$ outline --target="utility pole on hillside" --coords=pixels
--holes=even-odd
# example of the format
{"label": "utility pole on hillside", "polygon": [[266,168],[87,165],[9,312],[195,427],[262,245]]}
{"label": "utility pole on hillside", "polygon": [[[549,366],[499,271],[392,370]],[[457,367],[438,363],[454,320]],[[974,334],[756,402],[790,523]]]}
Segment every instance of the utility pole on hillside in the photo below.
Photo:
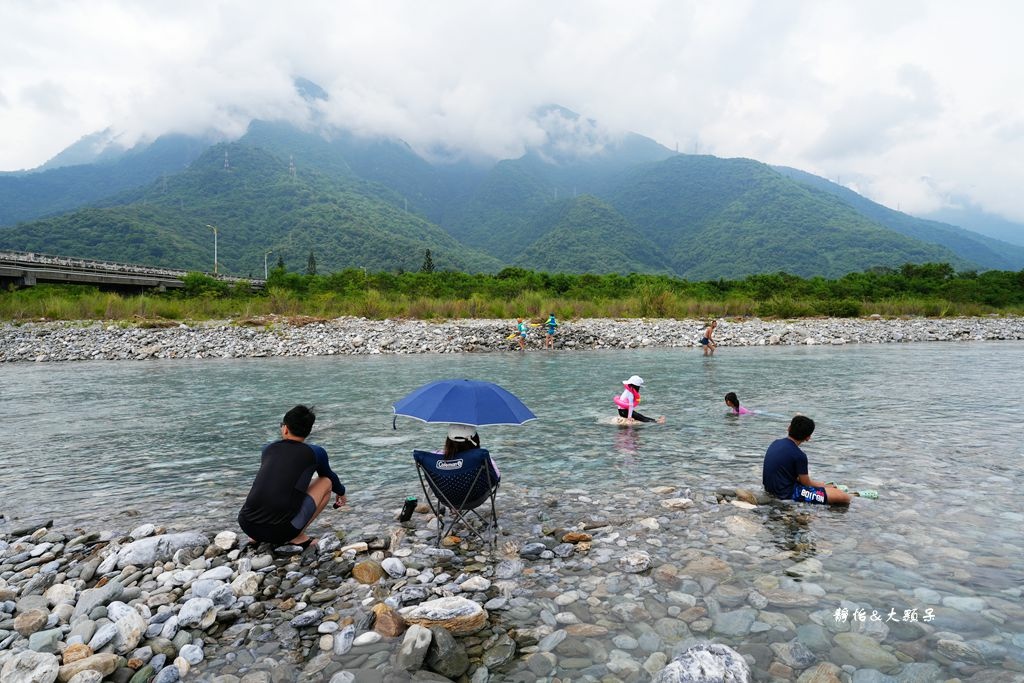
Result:
{"label": "utility pole on hillside", "polygon": [[218,271],[217,242],[218,230],[215,226],[208,224],[205,226],[212,229],[214,237],[214,276],[216,276]]}

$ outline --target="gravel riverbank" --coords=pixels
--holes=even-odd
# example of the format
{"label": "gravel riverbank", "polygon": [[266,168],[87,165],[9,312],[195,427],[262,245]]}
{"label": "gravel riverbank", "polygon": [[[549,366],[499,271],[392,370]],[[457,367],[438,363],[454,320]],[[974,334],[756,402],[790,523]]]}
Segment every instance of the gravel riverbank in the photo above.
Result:
{"label": "gravel riverbank", "polygon": [[[905,587],[910,557],[897,558],[872,582],[832,573],[798,541],[780,544],[777,536],[802,513],[745,490],[698,491],[665,485],[627,488],[598,501],[582,490],[566,489],[557,496],[517,486],[507,493],[521,504],[501,509],[503,533],[495,549],[463,541],[436,548],[436,519],[422,510],[408,523],[397,523],[394,512],[361,514],[336,533],[319,526],[319,542],[311,548],[252,546],[233,530],[174,530],[143,523],[128,531],[65,531],[47,528],[48,520],[0,525],[0,679],[7,683],[138,683],[188,680],[235,683],[419,681],[630,682],[789,680],[847,682],[1020,680],[1024,643],[1011,626],[1022,618],[1019,586],[1008,586],[997,596],[966,596],[956,576],[926,589]],[[933,540],[933,551],[964,577],[995,557],[981,556],[958,562],[955,533]],[[839,610],[882,615],[890,604],[903,619],[838,619]]]}
{"label": "gravel riverbank", "polygon": [[[250,358],[254,357],[489,352],[515,350],[514,323],[506,320],[463,320],[440,322],[400,320],[372,320],[348,317],[329,320],[274,319],[171,324],[165,327],[136,326],[130,323],[88,322],[32,322],[0,325],[0,362],[49,362],[85,360],[140,360],[166,358]],[[720,347],[815,344],[865,344],[949,341],[1024,340],[1024,317],[989,317],[985,318],[811,319],[767,321],[754,318],[722,320],[715,337]],[[654,319],[580,319],[561,322],[555,340],[555,349],[610,349],[676,347],[697,347],[706,322],[698,320]],[[542,349],[544,341],[543,327],[531,328],[527,349]]]}

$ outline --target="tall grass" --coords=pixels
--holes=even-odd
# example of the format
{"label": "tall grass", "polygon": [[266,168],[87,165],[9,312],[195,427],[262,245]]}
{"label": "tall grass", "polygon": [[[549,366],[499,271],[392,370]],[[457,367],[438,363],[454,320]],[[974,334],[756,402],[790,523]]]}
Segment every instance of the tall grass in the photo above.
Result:
{"label": "tall grass", "polygon": [[561,319],[584,318],[629,318],[654,317],[710,319],[717,317],[757,316],[764,318],[785,318],[823,316],[853,317],[877,314],[887,317],[910,316],[946,317],[997,314],[1024,315],[1024,306],[1016,305],[997,308],[977,302],[955,302],[934,298],[902,296],[878,300],[826,299],[780,295],[762,301],[738,296],[698,297],[681,295],[662,289],[642,287],[618,297],[596,297],[592,299],[551,296],[540,291],[526,290],[509,297],[488,296],[477,292],[465,298],[446,298],[371,289],[346,294],[333,291],[304,294],[276,286],[259,295],[238,296],[162,294],[120,295],[83,287],[38,286],[21,290],[0,291],[0,319],[15,321],[38,319],[63,320],[192,320],[237,319],[271,315],[320,317],[359,316],[369,318],[457,319],[472,318],[513,319],[521,317],[540,322],[553,312]]}

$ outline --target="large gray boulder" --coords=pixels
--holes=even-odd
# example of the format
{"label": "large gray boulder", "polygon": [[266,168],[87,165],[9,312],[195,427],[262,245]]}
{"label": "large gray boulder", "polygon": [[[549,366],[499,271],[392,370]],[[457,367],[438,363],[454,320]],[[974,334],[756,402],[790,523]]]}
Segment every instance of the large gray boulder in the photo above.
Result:
{"label": "large gray boulder", "polygon": [[189,548],[206,548],[209,544],[209,540],[205,535],[195,532],[174,533],[144,538],[125,545],[118,550],[116,566],[122,569],[129,565],[141,566],[152,565],[156,562],[165,562],[171,559],[178,550]]}
{"label": "large gray boulder", "polygon": [[678,655],[652,679],[652,683],[750,683],[750,669],[741,655],[727,646],[715,643],[703,643],[693,646]]}

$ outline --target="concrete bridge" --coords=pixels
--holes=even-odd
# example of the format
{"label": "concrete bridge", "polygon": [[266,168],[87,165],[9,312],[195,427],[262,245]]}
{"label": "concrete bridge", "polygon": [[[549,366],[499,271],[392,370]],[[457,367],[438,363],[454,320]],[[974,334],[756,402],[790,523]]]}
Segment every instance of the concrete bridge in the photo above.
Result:
{"label": "concrete bridge", "polygon": [[[183,280],[189,271],[51,255],[37,253],[0,250],[0,286],[28,287],[40,283],[80,284],[96,286],[105,289],[139,292],[148,289],[163,291],[185,287]],[[248,283],[253,289],[263,289],[265,281],[217,275],[216,279],[233,284],[240,282]]]}

